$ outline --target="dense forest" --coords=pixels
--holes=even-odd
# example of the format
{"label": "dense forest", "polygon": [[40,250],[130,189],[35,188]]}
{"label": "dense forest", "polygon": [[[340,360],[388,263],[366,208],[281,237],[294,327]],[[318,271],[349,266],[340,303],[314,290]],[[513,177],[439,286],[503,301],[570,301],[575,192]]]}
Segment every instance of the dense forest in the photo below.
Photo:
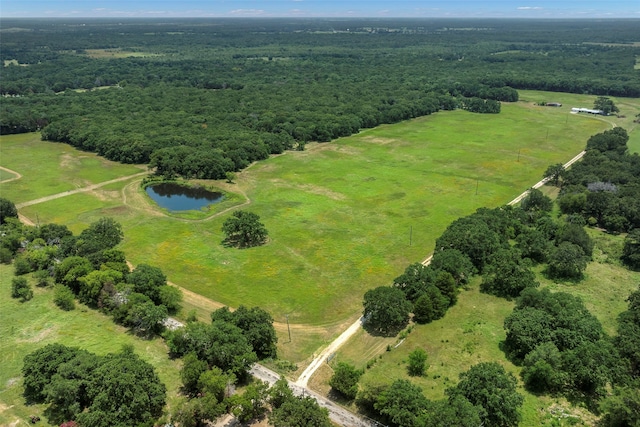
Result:
{"label": "dense forest", "polygon": [[305,141],[326,141],[384,123],[390,123],[459,107],[480,113],[500,113],[500,103],[518,100],[517,89],[533,89],[618,96],[640,97],[640,73],[634,69],[637,51],[632,43],[637,35],[637,21],[392,20],[290,20],[192,19],[188,20],[3,20],[3,71],[0,81],[0,93],[5,97],[0,111],[0,132],[4,134],[42,130],[42,139],[70,144],[117,161],[129,163],[149,163],[159,175],[192,178],[223,178],[226,172],[241,170],[252,162],[289,149],[304,149]]}

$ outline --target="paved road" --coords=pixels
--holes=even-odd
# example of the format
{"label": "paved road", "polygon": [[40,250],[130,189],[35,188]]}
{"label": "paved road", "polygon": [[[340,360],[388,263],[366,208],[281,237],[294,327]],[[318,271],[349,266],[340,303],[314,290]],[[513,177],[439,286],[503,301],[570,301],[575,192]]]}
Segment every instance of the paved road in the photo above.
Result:
{"label": "paved road", "polygon": [[[329,412],[329,416],[332,421],[344,427],[370,427],[378,425],[374,420],[370,420],[364,419],[358,416],[328,399],[312,391],[296,382],[287,381],[295,396],[309,396],[314,398],[320,406],[326,408]],[[253,376],[272,385],[280,378],[279,374],[259,364],[255,364],[250,371]]]}

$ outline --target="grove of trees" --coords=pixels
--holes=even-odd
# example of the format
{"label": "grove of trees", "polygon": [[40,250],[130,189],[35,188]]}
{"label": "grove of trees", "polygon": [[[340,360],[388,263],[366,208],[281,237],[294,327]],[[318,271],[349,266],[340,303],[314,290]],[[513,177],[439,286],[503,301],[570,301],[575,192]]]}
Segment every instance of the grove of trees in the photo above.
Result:
{"label": "grove of trees", "polygon": [[[38,20],[5,23],[26,30],[4,34],[1,58],[6,64],[0,86],[3,101],[0,112],[0,134],[42,131],[43,140],[66,143],[124,163],[148,163],[157,174],[172,177],[225,179],[229,172],[241,170],[253,162],[292,148],[303,149],[307,141],[325,142],[369,127],[458,108],[480,113],[499,113],[503,102],[518,101],[517,89],[534,89],[602,95],[603,108],[615,109],[605,101],[607,96],[640,96],[640,82],[630,63],[636,60],[633,46],[596,44],[609,42],[608,34],[615,33],[619,39],[632,40],[636,30],[630,22],[591,21],[588,29],[571,23],[494,21],[354,20],[189,20],[153,21],[107,21],[81,28],[61,20],[44,25]],[[474,31],[447,30],[452,27],[470,28]],[[117,54],[95,55],[94,51]]]}
{"label": "grove of trees", "polygon": [[75,421],[84,426],[95,427],[145,425],[153,423],[162,413],[166,397],[166,386],[160,381],[153,367],[135,354],[131,348],[124,348],[120,353],[98,356],[87,351],[58,344],[50,344],[25,356],[22,370],[24,381],[24,395],[28,402],[48,404],[46,413],[51,423],[60,424],[69,421]]}

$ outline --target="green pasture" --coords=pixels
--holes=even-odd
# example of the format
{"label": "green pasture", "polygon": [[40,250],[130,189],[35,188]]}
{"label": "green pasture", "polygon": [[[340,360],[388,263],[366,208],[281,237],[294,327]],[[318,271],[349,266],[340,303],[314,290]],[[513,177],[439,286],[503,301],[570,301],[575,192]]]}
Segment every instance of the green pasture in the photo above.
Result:
{"label": "green pasture", "polygon": [[[139,339],[129,333],[126,329],[114,324],[111,318],[77,303],[75,310],[69,312],[63,311],[55,306],[52,301],[53,291],[49,288],[38,288],[34,286],[34,298],[24,303],[9,297],[14,268],[0,263],[0,351],[0,425],[10,425],[17,420],[21,420],[20,425],[26,425],[30,414],[42,415],[45,405],[26,406],[22,394],[21,368],[24,356],[48,344],[55,342],[84,349],[97,354],[103,354],[120,351],[123,345],[132,345],[138,355],[154,366],[161,380],[167,387],[168,405],[175,401],[181,383],[179,375],[180,361],[168,359],[168,350],[162,339],[146,340]],[[33,286],[34,281],[29,279]]]}
{"label": "green pasture", "polygon": [[[640,132],[635,131],[640,123],[634,121],[638,119],[637,115],[640,114],[640,101],[636,98],[610,97],[614,102],[620,111],[617,116],[599,117],[593,118],[603,121],[614,123],[618,126],[625,128],[629,133],[630,139],[628,143],[629,151],[640,153]],[[563,112],[569,113],[572,107],[579,107],[592,108],[595,100],[597,96],[588,96],[582,95],[540,91],[519,90],[520,102],[560,102],[564,105],[557,109]],[[548,108],[557,108],[555,107],[545,107]]]}
{"label": "green pasture", "polygon": [[[443,112],[399,124],[383,126],[325,144],[309,144],[305,152],[290,152],[258,163],[239,174],[235,183],[227,187],[230,192],[244,193],[251,203],[245,207],[259,214],[270,233],[266,246],[242,250],[222,247],[221,227],[229,212],[204,221],[174,218],[155,208],[139,187],[119,184],[27,207],[22,212],[33,220],[63,222],[76,231],[103,215],[112,216],[124,225],[125,237],[122,247],[134,264],[147,263],[163,268],[170,280],[197,293],[230,306],[259,305],[270,311],[276,320],[283,322],[287,313],[291,322],[318,325],[336,324],[360,311],[362,294],[372,287],[389,284],[408,264],[423,260],[433,250],[434,242],[450,222],[481,207],[505,204],[539,180],[549,164],[567,161],[583,148],[588,137],[611,126],[594,118],[567,114],[568,108],[539,107],[528,101],[504,105],[500,115],[480,115],[463,111]],[[3,195],[18,202],[66,190],[85,182],[96,182],[98,172],[126,175],[139,170],[131,166],[77,167],[69,171],[61,166],[62,158],[73,164],[104,161],[84,152],[74,152],[64,145],[41,142],[34,135],[2,137],[2,165],[21,172],[29,178],[3,184]],[[48,152],[31,156],[7,155],[15,151]],[[38,172],[30,160],[38,155]],[[39,173],[44,168],[50,176],[44,180]],[[557,101],[570,105],[558,94]],[[586,104],[595,97],[584,97]]]}
{"label": "green pasture", "polygon": [[66,144],[53,143],[40,140],[39,134],[31,133],[15,135],[0,136],[0,165],[22,175],[21,179],[6,184],[2,184],[1,191],[2,196],[11,200],[16,204],[110,180],[142,172],[147,169],[129,165],[125,165],[105,160],[95,154],[77,150]]}

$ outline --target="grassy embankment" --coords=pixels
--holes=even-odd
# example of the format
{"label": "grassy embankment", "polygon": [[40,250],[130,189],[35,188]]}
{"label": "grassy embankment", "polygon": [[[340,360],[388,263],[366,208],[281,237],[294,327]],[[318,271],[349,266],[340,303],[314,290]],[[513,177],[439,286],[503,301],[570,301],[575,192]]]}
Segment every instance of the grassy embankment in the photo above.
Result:
{"label": "grassy embankment", "polygon": [[181,364],[180,360],[170,360],[167,355],[168,350],[162,339],[146,340],[136,338],[124,328],[114,324],[111,318],[77,303],[75,310],[66,312],[55,306],[52,301],[53,293],[51,289],[34,287],[34,280],[29,279],[34,291],[34,298],[24,303],[10,297],[13,267],[0,264],[0,338],[0,408],[0,425],[9,426],[17,420],[23,420],[16,425],[25,424],[31,414],[42,415],[45,405],[26,406],[22,393],[21,367],[24,356],[50,343],[60,343],[68,346],[79,347],[100,355],[121,351],[123,345],[132,345],[138,355],[154,366],[162,382],[166,385],[169,405],[177,399],[177,394],[180,384],[179,370]]}
{"label": "grassy embankment", "polygon": [[[575,100],[589,106],[596,97],[552,93],[554,99],[565,104],[564,108],[535,107],[533,95],[548,97],[534,92],[523,95],[524,102],[505,104],[500,115],[480,115],[461,111],[445,112],[395,125],[383,126],[326,144],[310,144],[305,152],[290,152],[257,164],[239,174],[235,184],[214,183],[224,189],[246,195],[251,202],[246,208],[259,214],[271,234],[267,246],[239,251],[221,246],[220,227],[228,213],[205,220],[191,221],[167,216],[153,206],[133,182],[117,183],[92,191],[23,208],[20,212],[43,223],[54,221],[69,225],[76,233],[101,216],[109,214],[124,225],[125,237],[122,247],[134,264],[145,263],[161,266],[171,281],[206,297],[230,305],[263,306],[282,324],[287,313],[292,323],[308,325],[292,329],[292,343],[287,343],[286,326],[279,324],[281,356],[300,363],[359,314],[362,295],[367,289],[388,284],[410,263],[422,260],[432,251],[435,240],[450,222],[483,206],[497,206],[507,202],[538,180],[548,164],[566,161],[583,148],[588,137],[611,126],[596,119],[567,114]],[[3,185],[3,194],[17,203],[69,189],[68,175],[77,187],[80,175],[88,183],[109,179],[92,175],[111,168],[129,168],[122,175],[138,170],[130,166],[115,165],[85,168],[75,162],[76,156],[56,150],[69,150],[64,145],[41,142],[34,135],[2,137],[2,164],[30,177]],[[34,162],[31,154],[54,149]],[[187,304],[206,316],[205,305]],[[7,154],[12,150],[27,153],[21,159]],[[80,159],[93,158],[91,154],[75,152]],[[47,178],[35,177],[44,169]]]}

